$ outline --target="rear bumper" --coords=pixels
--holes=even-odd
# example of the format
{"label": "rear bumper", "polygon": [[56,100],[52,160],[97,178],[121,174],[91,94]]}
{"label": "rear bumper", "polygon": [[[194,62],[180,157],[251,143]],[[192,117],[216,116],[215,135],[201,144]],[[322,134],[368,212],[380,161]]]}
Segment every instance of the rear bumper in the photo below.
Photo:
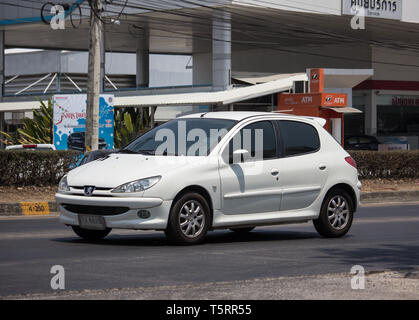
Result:
{"label": "rear bumper", "polygon": [[359,206],[360,204],[360,199],[361,193],[362,183],[358,180],[355,190],[355,193],[357,200],[355,211]]}
{"label": "rear bumper", "polygon": [[[78,214],[74,212],[67,210],[64,205],[77,205],[86,206],[109,207],[127,207],[128,209],[125,213],[114,215],[102,215],[98,212],[93,213],[104,217],[107,227],[112,228],[134,229],[143,230],[155,229],[162,230],[166,228],[171,205],[173,201],[165,201],[159,198],[147,198],[137,197],[133,198],[121,197],[89,197],[56,193],[55,197],[60,211],[60,221],[67,225],[79,225]],[[138,216],[138,211],[145,209],[150,212],[150,217],[145,219]]]}

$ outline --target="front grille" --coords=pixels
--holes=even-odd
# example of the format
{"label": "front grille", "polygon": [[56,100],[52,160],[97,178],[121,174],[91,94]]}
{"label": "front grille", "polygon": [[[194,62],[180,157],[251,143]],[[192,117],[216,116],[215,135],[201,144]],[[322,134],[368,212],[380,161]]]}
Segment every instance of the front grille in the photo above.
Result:
{"label": "front grille", "polygon": [[103,216],[117,215],[122,214],[130,210],[129,209],[128,207],[119,207],[97,206],[82,205],[66,204],[62,204],[63,207],[67,210],[73,213],[80,214],[102,215]]}
{"label": "front grille", "polygon": [[[109,198],[110,197],[114,197],[111,195],[106,195],[94,194],[91,196],[97,197],[105,197]],[[86,196],[85,194],[75,193],[71,193],[71,195],[79,196],[83,196],[90,197],[90,196]]]}
{"label": "front grille", "polygon": [[[95,187],[95,190],[105,191],[112,190],[112,188],[99,187]],[[71,186],[71,188],[78,190],[84,190],[84,186]]]}

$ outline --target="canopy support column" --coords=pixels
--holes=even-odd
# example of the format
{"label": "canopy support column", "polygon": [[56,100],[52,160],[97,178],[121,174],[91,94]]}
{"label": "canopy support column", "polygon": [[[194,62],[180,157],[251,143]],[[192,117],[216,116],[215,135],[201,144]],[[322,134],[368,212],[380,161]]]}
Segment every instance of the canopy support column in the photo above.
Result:
{"label": "canopy support column", "polygon": [[149,87],[149,65],[150,61],[149,54],[149,41],[148,30],[144,28],[144,33],[143,37],[139,40],[137,44],[136,55],[136,87]]}
{"label": "canopy support column", "polygon": [[228,90],[231,86],[231,20],[230,13],[226,12],[215,12],[213,16],[212,39],[212,80],[213,90],[216,91]]}

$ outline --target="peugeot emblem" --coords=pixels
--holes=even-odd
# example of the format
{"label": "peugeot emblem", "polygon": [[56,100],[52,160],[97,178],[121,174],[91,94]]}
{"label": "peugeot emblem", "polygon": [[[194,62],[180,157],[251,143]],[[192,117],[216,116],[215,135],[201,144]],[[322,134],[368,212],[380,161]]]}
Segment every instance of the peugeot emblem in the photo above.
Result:
{"label": "peugeot emblem", "polygon": [[93,193],[95,189],[95,187],[93,186],[85,186],[84,188],[84,192],[85,196],[91,196]]}

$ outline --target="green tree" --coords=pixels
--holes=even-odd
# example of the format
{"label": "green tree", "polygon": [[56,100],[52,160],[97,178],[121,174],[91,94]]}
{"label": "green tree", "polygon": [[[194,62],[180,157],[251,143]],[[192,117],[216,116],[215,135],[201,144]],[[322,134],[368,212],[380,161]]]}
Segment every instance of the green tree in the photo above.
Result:
{"label": "green tree", "polygon": [[115,148],[121,148],[127,144],[133,139],[149,130],[150,117],[147,108],[115,108],[114,135],[114,140]]}

